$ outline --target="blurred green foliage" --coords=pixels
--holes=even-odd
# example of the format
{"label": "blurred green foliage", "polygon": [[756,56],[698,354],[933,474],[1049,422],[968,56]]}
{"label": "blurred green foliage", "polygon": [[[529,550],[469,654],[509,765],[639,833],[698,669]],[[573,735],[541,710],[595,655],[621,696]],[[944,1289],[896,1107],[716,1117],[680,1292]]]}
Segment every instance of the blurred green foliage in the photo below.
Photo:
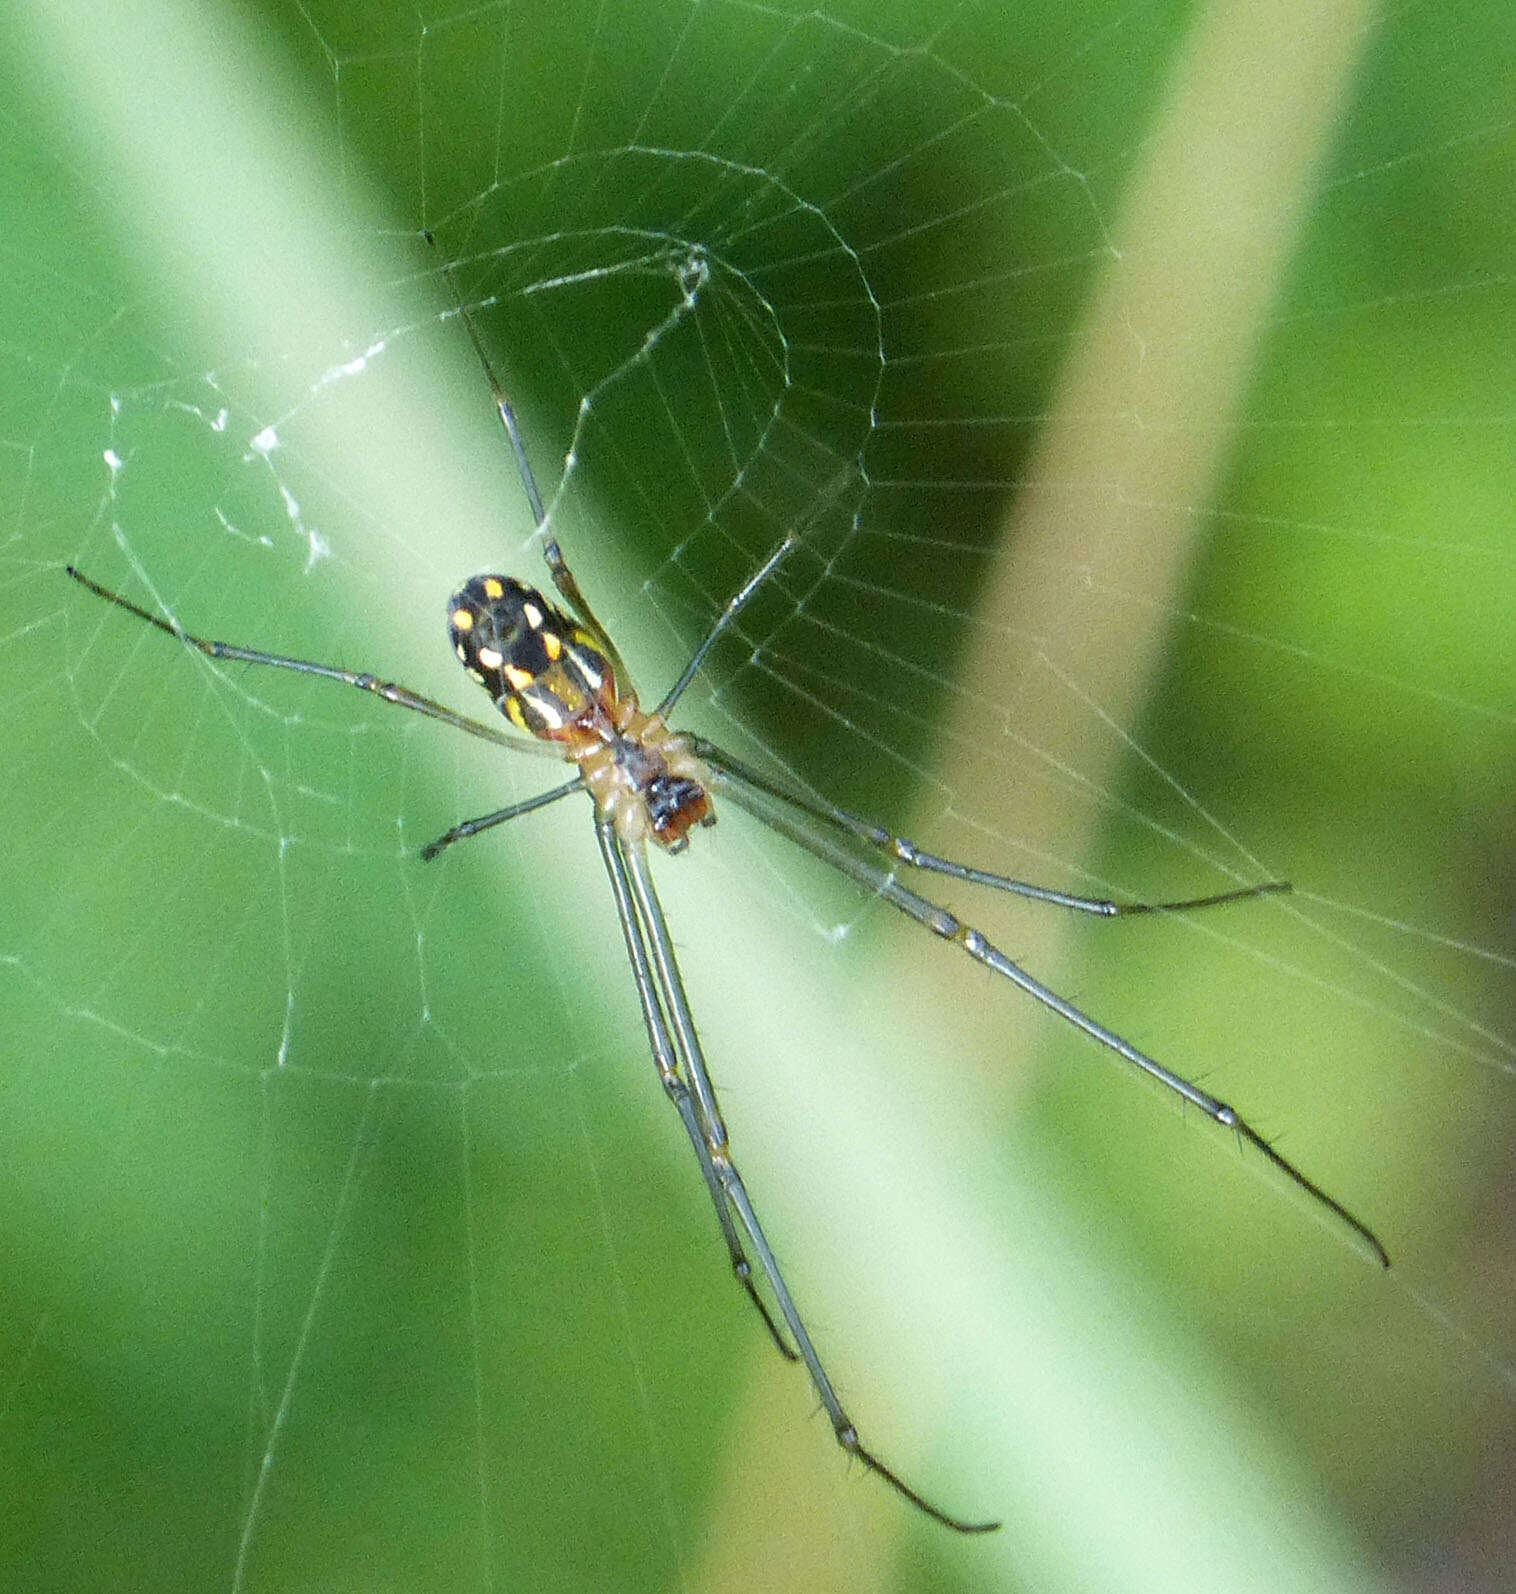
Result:
{"label": "blurred green foliage", "polygon": [[[387,384],[428,392],[434,346],[457,338],[426,226],[509,366],[546,483],[573,439],[586,445],[559,522],[630,653],[676,661],[796,507],[861,457],[791,575],[753,610],[765,667],[729,648],[697,713],[901,824],[921,786],[976,601],[1157,103],[1194,22],[1190,8],[849,6],[534,5],[466,10],[272,1],[214,13],[243,29],[229,120],[282,127],[336,200],[304,224],[356,262],[345,318],[288,351],[300,315],[242,249],[235,331],[201,280],[205,259],[121,174],[174,153],[147,107],[125,122],[19,19],[5,59],[0,464],[6,482],[6,1066],[0,1073],[0,1571],[17,1589],[639,1589],[706,1585],[745,1463],[726,1448],[755,1333],[723,1275],[702,1193],[651,1082],[583,812],[549,814],[478,862],[420,871],[418,844],[536,780],[289,679],[206,670],[62,580],[72,559],[214,634],[383,671],[463,706],[444,646],[399,651],[399,635],[438,636],[455,532],[504,564],[528,530],[515,500],[487,527],[451,498],[396,523],[349,488],[402,443],[380,431],[340,463],[321,446],[324,419]],[[1011,1213],[1028,1165],[1087,1232],[1076,1260],[1111,1290],[1094,1357],[1161,1342],[1176,1395],[1225,1387],[1241,1453],[1284,1456],[1238,1541],[1284,1533],[1292,1486],[1311,1524],[1257,1572],[1270,1587],[1371,1587],[1461,1551],[1496,1586],[1490,1450],[1510,1421],[1509,990],[1513,561],[1511,23],[1496,7],[1397,10],[1374,34],[1260,354],[1200,563],[1172,609],[1168,662],[1103,819],[1094,875],[1165,890],[1210,832],[1195,804],[1298,885],[1308,918],[1268,915],[1209,940],[1164,922],[1082,931],[1075,998],[1254,1113],[1381,1228],[1402,1269],[1385,1282],[1356,1267],[1194,1127],[1127,1090],[1070,1035],[1046,1040],[1048,1075],[973,1174],[982,1213]],[[1075,1444],[1112,1491],[1069,1519],[1021,1521],[989,1550],[958,1544],[872,1500],[837,1533],[862,1588],[1160,1587],[1170,1571],[1082,1545],[1121,1510],[1129,1466],[1097,1412]],[[727,889],[746,866],[832,984],[842,1024],[884,930],[828,945],[813,930],[860,909],[816,881],[792,889],[737,828]],[[722,350],[670,337],[650,363],[636,351],[673,302],[669,266],[606,271],[604,261],[719,237]],[[959,1491],[1033,1518],[1036,1482],[1003,1477],[947,1432],[917,1437]],[[112,22],[140,84],[189,71],[164,13],[133,6]],[[742,1006],[790,999],[710,976],[696,991],[714,1055],[741,1042]],[[819,1451],[842,1512],[856,1494],[797,1384],[785,1442]],[[513,492],[487,405],[465,390],[451,426]],[[950,790],[942,810],[1001,838],[1000,793]],[[824,1333],[869,1388],[868,1324],[832,1316]],[[958,190],[1000,200],[918,239],[912,224]],[[776,392],[803,407],[809,450],[763,428]],[[795,1564],[750,1565],[748,1587],[808,1587],[810,1541]],[[763,489],[710,516],[702,491],[730,489],[738,453]],[[764,1087],[721,1072],[734,1115],[752,1113]],[[274,423],[287,446],[262,469],[247,440]],[[786,1243],[799,1251],[805,1203],[778,1201]],[[385,339],[361,381],[323,377]],[[1176,1414],[1174,1456],[1213,1441]],[[1241,1048],[1269,1077],[1212,1072]],[[729,410],[700,405],[714,361]],[[292,248],[273,216],[261,231],[271,258]],[[779,221],[773,176],[804,203]],[[1205,1519],[1202,1487],[1173,1518]]]}

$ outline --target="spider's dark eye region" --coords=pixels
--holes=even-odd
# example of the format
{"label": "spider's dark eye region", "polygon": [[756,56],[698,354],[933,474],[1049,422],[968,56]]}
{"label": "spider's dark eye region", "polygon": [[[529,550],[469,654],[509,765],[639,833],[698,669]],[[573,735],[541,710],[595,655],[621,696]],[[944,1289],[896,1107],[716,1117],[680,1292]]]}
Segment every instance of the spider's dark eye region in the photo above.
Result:
{"label": "spider's dark eye region", "polygon": [[645,800],[654,838],[673,852],[682,851],[689,841],[687,833],[694,824],[711,824],[714,819],[704,787],[697,781],[664,773],[654,778],[646,789]]}
{"label": "spider's dark eye region", "polygon": [[454,648],[466,671],[488,691],[502,712],[523,731],[546,740],[564,740],[587,715],[614,705],[618,691],[610,664],[586,631],[532,588],[509,577],[489,574],[472,577],[449,601],[449,626]]}

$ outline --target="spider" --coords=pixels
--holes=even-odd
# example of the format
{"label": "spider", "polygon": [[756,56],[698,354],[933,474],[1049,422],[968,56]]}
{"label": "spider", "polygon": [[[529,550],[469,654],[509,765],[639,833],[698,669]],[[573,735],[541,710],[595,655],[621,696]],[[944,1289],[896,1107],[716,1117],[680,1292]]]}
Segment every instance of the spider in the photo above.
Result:
{"label": "spider", "polygon": [[[796,543],[794,534],[783,540],[726,605],[674,683],[650,713],[641,707],[620,654],[588,603],[551,531],[516,417],[464,303],[456,307],[484,369],[563,607],[511,576],[484,574],[469,579],[448,601],[452,645],[466,672],[487,691],[515,732],[483,723],[378,676],[200,637],[67,566],[68,575],[98,596],[213,659],[285,669],[346,684],[485,740],[519,751],[557,751],[578,770],[571,780],[507,807],[464,821],[421,849],[420,860],[431,861],[452,845],[584,791],[592,800],[596,841],[606,870],[655,1069],[693,1148],[734,1273],[783,1357],[803,1363],[841,1448],[927,1517],[961,1534],[994,1532],[999,1522],[962,1519],[931,1502],[865,1445],[834,1387],[781,1272],[735,1161],[648,860],[648,846],[671,855],[685,851],[695,830],[716,823],[716,799],[729,801],[1002,978],[1237,1136],[1376,1263],[1388,1268],[1389,1257],[1373,1231],[1269,1143],[1232,1108],[1142,1052],[1040,982],[954,913],[899,881],[900,867],[1104,918],[1204,909],[1290,890],[1288,882],[1270,881],[1212,895],[1159,903],[1126,902],[1067,894],[934,855],[903,836],[756,771],[704,738],[670,728],[669,717],[719,639]],[[778,1316],[759,1290],[754,1261]]]}

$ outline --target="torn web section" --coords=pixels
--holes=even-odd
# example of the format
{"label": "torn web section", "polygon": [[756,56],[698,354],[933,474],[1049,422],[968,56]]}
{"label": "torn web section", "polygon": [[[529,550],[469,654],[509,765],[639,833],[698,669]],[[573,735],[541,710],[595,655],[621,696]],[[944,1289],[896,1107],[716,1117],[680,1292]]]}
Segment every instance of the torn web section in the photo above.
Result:
{"label": "torn web section", "polygon": [[[343,1424],[341,1445],[302,1391],[380,1382],[390,1332],[440,1345],[468,1328],[471,1298],[486,1296],[492,1323],[518,1321],[500,1299],[521,1252],[498,1259],[492,1236],[513,1232],[528,1250],[536,1227],[593,1234],[605,1219],[595,1179],[575,1179],[585,1132],[573,1079],[586,1054],[563,999],[531,997],[557,977],[541,956],[539,909],[558,913],[577,888],[572,866],[543,881],[529,868],[503,897],[483,856],[457,902],[441,902],[417,857],[419,845],[454,819],[466,788],[481,807],[556,770],[532,760],[517,778],[511,759],[456,758],[452,783],[435,781],[437,725],[339,685],[253,664],[216,663],[79,588],[68,674],[78,725],[94,739],[109,822],[79,825],[102,839],[58,885],[68,913],[100,914],[99,935],[62,941],[80,960],[54,987],[95,1045],[78,1044],[78,1058],[101,1056],[101,1102],[121,1100],[108,1153],[81,1183],[121,1235],[159,1219],[169,1231],[151,1262],[125,1247],[157,1294],[182,1301],[179,1366],[194,1366],[230,1451],[209,1443],[224,1478],[220,1513],[242,1524],[238,1575],[263,1576],[260,1546],[295,1536],[313,1445],[324,1477],[374,1475],[375,1458],[417,1424],[453,1431],[452,1468],[416,1480],[413,1508],[475,1491],[482,1470],[517,1464],[482,1456],[474,1439],[480,1386],[517,1360],[459,1356],[371,1427]],[[376,671],[473,707],[446,642],[443,603],[453,572],[426,568],[425,660],[383,658],[375,619],[394,609],[378,566],[427,556],[406,523],[357,513],[309,442],[314,413],[344,402],[327,361],[299,371],[272,404],[280,372],[178,378],[114,392],[99,406],[98,504],[69,558],[197,633]],[[500,1205],[501,1125],[523,1120],[499,1105],[529,1078],[545,1086],[544,1118]],[[536,1157],[571,1170],[550,1213],[532,1213]],[[566,1421],[540,1471],[557,1476],[583,1437]],[[210,1226],[196,1220],[196,1186],[221,1166]],[[87,1269],[104,1242],[93,1221],[79,1239]],[[405,325],[395,322],[372,342],[404,344]],[[506,1023],[479,991],[506,997]],[[534,1343],[551,1317],[519,1327]],[[592,860],[585,812],[575,833]]]}

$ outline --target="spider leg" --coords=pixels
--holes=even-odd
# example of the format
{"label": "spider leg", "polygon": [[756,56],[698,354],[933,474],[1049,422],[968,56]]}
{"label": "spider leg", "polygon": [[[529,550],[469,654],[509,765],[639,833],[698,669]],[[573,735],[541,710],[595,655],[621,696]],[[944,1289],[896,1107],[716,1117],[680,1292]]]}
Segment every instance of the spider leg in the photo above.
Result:
{"label": "spider leg", "polygon": [[[452,262],[443,263],[442,270],[452,290],[457,313],[462,321],[485,374],[500,418],[512,448],[519,475],[533,516],[534,525],[540,529],[545,525],[547,518],[545,507],[527,456],[518,420],[511,402],[496,374],[473,320],[459,290]],[[436,239],[428,229],[422,235],[429,246],[436,247]]]}
{"label": "spider leg", "polygon": [[659,703],[655,713],[666,718],[689,686],[719,639],[731,626],[774,571],[802,541],[808,529],[827,514],[852,483],[852,475],[845,469],[834,474],[827,484],[819,484],[815,501],[805,520],[787,534],[722,609],[674,683]]}
{"label": "spider leg", "polygon": [[798,535],[793,533],[782,540],[724,607],[674,684],[659,703],[656,714],[666,717],[686,690],[719,638],[732,624],[737,616],[772,573],[799,541]]}
{"label": "spider leg", "polygon": [[714,1164],[707,1134],[703,1130],[669,1035],[666,1019],[651,968],[641,924],[633,900],[622,849],[610,820],[596,817],[597,838],[611,884],[642,1011],[652,1055],[666,1094],[677,1108],[702,1171],[730,1257],[733,1272],[762,1319],[779,1352],[788,1360],[797,1360],[797,1354],[784,1337],[753,1282],[752,1267],[742,1245],[723,1186]]}
{"label": "spider leg", "polygon": [[[483,369],[498,414],[510,444],[517,469],[537,530],[547,534],[548,514],[525,448],[519,420],[509,397],[499,379],[470,312],[459,291],[451,262],[442,266],[453,292],[456,308]],[[555,585],[611,663],[616,678],[623,683],[629,679],[626,667],[612,638],[595,616],[568,564],[555,537],[546,534],[542,551]],[[436,244],[432,233],[424,234],[429,243]]]}
{"label": "spider leg", "polygon": [[923,1512],[945,1526],[964,1534],[997,1530],[999,1522],[970,1522],[951,1516],[927,1500],[862,1443],[857,1428],[841,1404],[785,1282],[730,1151],[729,1143],[689,1006],[666,921],[641,848],[623,844],[608,821],[600,820],[596,828],[612,879],[635,973],[640,966],[632,943],[645,937],[651,952],[651,969],[644,948],[640,973],[655,981],[656,991],[643,997],[645,1018],[653,1007],[666,1010],[676,1052],[687,1068],[695,1100],[695,1115],[705,1142],[702,1166],[711,1165],[724,1198],[736,1213],[830,1421],[838,1444]]}
{"label": "spider leg", "polygon": [[1203,1113],[1209,1119],[1229,1129],[1258,1154],[1361,1252],[1383,1268],[1391,1264],[1386,1250],[1372,1230],[1280,1152],[1230,1106],[1164,1066],[1074,1006],[1014,962],[979,931],[938,904],[902,886],[889,869],[855,853],[831,830],[813,822],[831,816],[787,795],[766,781],[749,781],[741,766],[708,744],[700,744],[699,752],[717,780],[718,789],[763,823],[870,890],[918,924],[961,948],[969,956]]}
{"label": "spider leg", "polygon": [[484,724],[453,711],[431,699],[373,675],[199,637],[188,632],[166,618],[154,614],[84,575],[71,565],[65,572],[88,590],[210,658],[280,668],[335,681],[363,690],[397,706],[415,711],[481,739],[519,751],[557,757],[558,753],[542,744]]}
{"label": "spider leg", "polygon": [[701,738],[690,738],[697,755],[716,763],[729,775],[811,816],[825,824],[845,831],[908,867],[1103,918],[1192,911],[1289,891],[1293,888],[1288,881],[1269,881],[1204,896],[1150,903],[1121,901],[1070,894],[970,866],[925,851],[910,840],[839,807],[811,799],[761,775]]}
{"label": "spider leg", "polygon": [[576,778],[550,790],[488,814],[462,822],[422,848],[419,856],[424,863],[431,861],[452,844],[531,812],[547,806],[572,793],[583,789],[583,777]]}

